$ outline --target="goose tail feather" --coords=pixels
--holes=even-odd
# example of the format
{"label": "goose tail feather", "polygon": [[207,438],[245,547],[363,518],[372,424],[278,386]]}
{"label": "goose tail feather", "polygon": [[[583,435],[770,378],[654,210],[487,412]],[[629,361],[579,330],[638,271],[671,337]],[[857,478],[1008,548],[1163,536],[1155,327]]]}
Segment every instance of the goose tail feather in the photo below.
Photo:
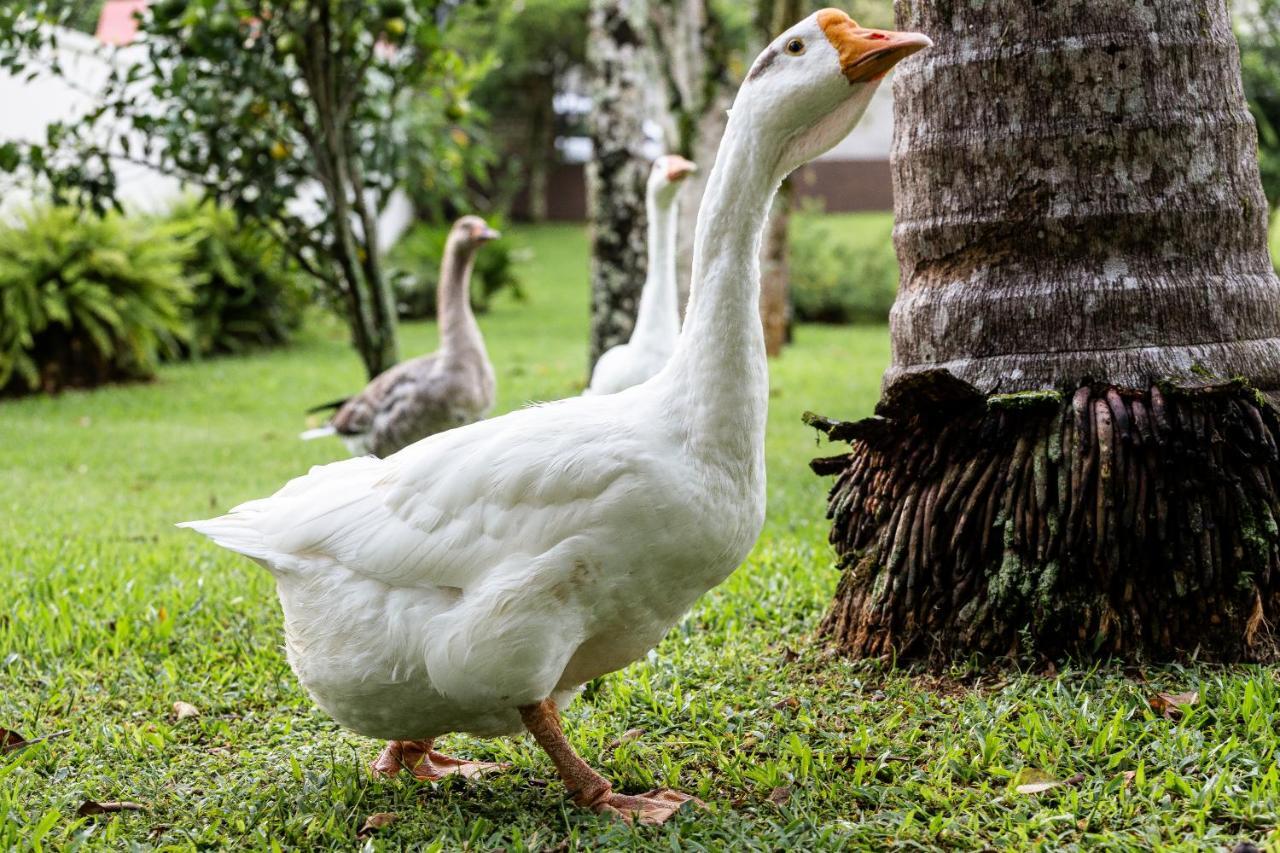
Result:
{"label": "goose tail feather", "polygon": [[189,521],[178,523],[176,527],[191,529],[207,537],[217,545],[260,561],[265,565],[271,553],[267,546],[261,531],[255,528],[244,513],[234,512],[229,514],[210,519]]}
{"label": "goose tail feather", "polygon": [[308,441],[331,436],[336,434],[336,429],[331,425],[327,425],[322,427],[307,430],[299,434],[299,438],[304,441]]}
{"label": "goose tail feather", "polygon": [[339,408],[346,404],[352,398],[348,397],[344,397],[321,404],[310,408],[306,410],[306,414],[315,414],[320,412]]}

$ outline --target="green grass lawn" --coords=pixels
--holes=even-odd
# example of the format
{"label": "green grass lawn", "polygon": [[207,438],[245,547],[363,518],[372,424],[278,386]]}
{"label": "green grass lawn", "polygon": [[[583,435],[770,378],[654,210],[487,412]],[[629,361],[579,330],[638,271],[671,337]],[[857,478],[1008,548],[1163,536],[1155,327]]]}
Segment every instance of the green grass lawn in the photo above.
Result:
{"label": "green grass lawn", "polygon": [[[505,849],[650,848],[676,849],[1091,848],[1219,849],[1243,838],[1274,841],[1280,797],[1277,673],[1263,668],[1064,671],[1053,677],[1014,673],[938,680],[830,657],[810,637],[837,580],[825,539],[824,483],[807,472],[806,460],[825,451],[798,419],[805,408],[847,417],[870,412],[889,350],[885,328],[799,328],[795,345],[771,367],[768,524],[753,557],[726,584],[710,593],[647,660],[593,683],[567,711],[566,729],[585,758],[627,792],[668,784],[695,793],[711,807],[658,828],[630,828],[572,808],[548,761],[529,740],[447,739],[453,753],[511,762],[511,772],[479,782],[374,781],[366,769],[381,745],[342,730],[311,705],[284,661],[279,610],[269,576],[255,565],[171,526],[270,492],[311,465],[342,457],[338,442],[298,442],[303,409],[361,386],[360,368],[336,324],[319,321],[290,351],[167,367],[155,384],[0,403],[0,724],[30,738],[67,733],[0,757],[0,848],[350,848]],[[531,249],[525,304],[501,297],[482,322],[499,377],[500,411],[578,392],[584,379],[587,306],[584,235],[578,228],[518,228],[510,239]],[[1178,721],[1153,713],[1147,699],[1161,691],[1199,691],[1199,702]],[[78,818],[85,800],[140,802],[145,810]],[[1015,790],[1028,769],[1071,782],[1036,795]],[[406,355],[434,347],[435,327],[420,323],[404,330]],[[367,816],[384,811],[399,819],[364,842],[355,836]],[[201,716],[175,721],[174,701],[197,705]]]}

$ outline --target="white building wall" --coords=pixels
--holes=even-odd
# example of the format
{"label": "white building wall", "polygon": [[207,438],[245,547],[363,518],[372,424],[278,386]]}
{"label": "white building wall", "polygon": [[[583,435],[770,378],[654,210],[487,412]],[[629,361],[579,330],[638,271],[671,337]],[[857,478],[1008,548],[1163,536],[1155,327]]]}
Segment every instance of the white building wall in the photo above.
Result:
{"label": "white building wall", "polygon": [[[60,29],[57,35],[56,59],[65,71],[66,79],[46,71],[27,81],[29,71],[48,67],[48,62],[35,64],[19,77],[0,71],[0,141],[43,142],[48,125],[58,121],[73,121],[93,107],[94,95],[106,80],[112,65],[131,62],[140,48],[105,49],[96,39],[78,32]],[[117,160],[115,164],[122,202],[128,208],[146,211],[163,210],[183,191],[179,182],[140,165]],[[0,187],[0,217],[8,218],[43,194],[28,178],[5,176]]]}

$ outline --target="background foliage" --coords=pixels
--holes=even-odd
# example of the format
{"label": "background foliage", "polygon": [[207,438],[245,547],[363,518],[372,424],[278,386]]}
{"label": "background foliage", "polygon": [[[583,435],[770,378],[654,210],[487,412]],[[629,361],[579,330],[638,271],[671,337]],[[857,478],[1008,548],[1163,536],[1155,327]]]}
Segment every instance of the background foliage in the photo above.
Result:
{"label": "background foliage", "polygon": [[[444,0],[156,0],[145,15],[139,63],[115,63],[92,110],[80,121],[50,126],[47,140],[35,145],[0,143],[0,171],[28,170],[45,179],[59,199],[74,200],[98,210],[114,206],[117,186],[113,165],[120,158],[139,161],[179,178],[269,230],[300,266],[323,284],[348,320],[354,343],[371,375],[397,360],[393,303],[377,252],[377,214],[396,184],[453,192],[481,169],[484,158],[460,154],[459,138],[473,139],[465,96],[476,75],[452,34],[455,2]],[[0,5],[0,68],[19,74],[42,68],[62,73],[49,59],[58,31],[47,24],[67,21],[73,10],[51,0]],[[445,145],[423,153],[423,139],[446,139]]]}
{"label": "background foliage", "polygon": [[1241,49],[1242,71],[1246,94],[1258,128],[1260,152],[1260,161],[1264,190],[1273,209],[1280,205],[1280,0],[1258,0],[1256,13],[1241,13],[1237,20],[1237,34]]}
{"label": "background foliage", "polygon": [[263,227],[252,222],[242,222],[231,209],[205,201],[187,200],[172,211],[162,232],[173,236],[183,244],[182,273],[193,293],[187,316],[190,329],[188,352],[204,355],[238,352],[254,346],[286,345],[300,325],[311,288],[305,285],[284,250]]}
{"label": "background foliage", "polygon": [[66,387],[90,386],[113,380],[150,378],[162,356],[175,356],[189,335],[184,309],[189,299],[188,285],[182,275],[185,245],[170,232],[140,228],[117,215],[99,217],[68,208],[44,207],[28,212],[16,226],[0,229],[0,392],[15,393],[37,389],[56,391]]}
{"label": "background foliage", "polygon": [[790,248],[791,291],[796,319],[825,323],[886,322],[896,294],[898,283],[898,266],[892,240],[892,216],[876,213],[825,215],[812,211],[795,217],[792,222]]}

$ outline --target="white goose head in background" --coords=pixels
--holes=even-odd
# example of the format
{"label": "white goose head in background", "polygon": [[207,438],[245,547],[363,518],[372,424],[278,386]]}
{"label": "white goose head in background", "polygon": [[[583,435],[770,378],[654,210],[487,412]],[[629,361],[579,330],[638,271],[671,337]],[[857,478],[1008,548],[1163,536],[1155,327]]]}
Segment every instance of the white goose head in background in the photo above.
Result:
{"label": "white goose head in background", "polygon": [[586,682],[646,657],[703,593],[722,582],[749,554],[763,525],[765,504],[764,431],[769,386],[759,312],[758,248],[769,206],[784,173],[842,138],[860,114],[877,80],[895,60],[928,44],[923,37],[861,30],[843,13],[826,9],[790,29],[762,55],[739,94],[700,208],[689,312],[675,353],[657,377],[615,395],[572,398],[514,412],[421,440],[384,459],[366,457],[315,468],[268,498],[243,504],[220,518],[187,523],[223,546],[248,555],[273,572],[283,607],[290,664],[315,700],[340,723],[369,736],[393,739],[375,769],[391,775],[404,766],[427,780],[484,768],[436,753],[432,739],[455,730],[488,736],[528,730],[548,754],[581,807],[661,823],[691,798],[669,790],[623,796],[579,758],[559,727],[559,710]]}
{"label": "white goose head in background", "polygon": [[697,170],[696,164],[680,155],[668,154],[659,157],[653,162],[647,182],[647,200],[656,205],[666,206],[674,203],[683,181]]}
{"label": "white goose head in background", "polygon": [[652,165],[646,186],[647,245],[647,273],[638,304],[635,324],[628,342],[611,348],[601,355],[594,368],[586,395],[611,394],[644,382],[659,372],[666,364],[675,348],[680,331],[677,261],[678,251],[679,193],[686,178],[698,169],[695,164],[679,155],[669,154],[657,158]]}

